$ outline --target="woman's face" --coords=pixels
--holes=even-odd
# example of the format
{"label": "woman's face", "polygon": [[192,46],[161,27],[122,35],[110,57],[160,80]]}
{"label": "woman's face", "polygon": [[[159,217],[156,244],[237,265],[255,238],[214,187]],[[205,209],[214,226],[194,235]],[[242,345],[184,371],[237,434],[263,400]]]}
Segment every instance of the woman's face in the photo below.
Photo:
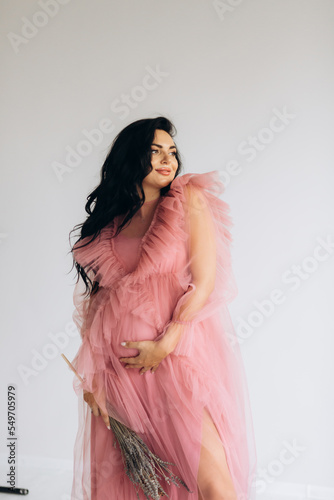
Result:
{"label": "woman's face", "polygon": [[176,158],[176,146],[171,136],[163,130],[156,129],[153,141],[151,145],[151,159],[152,171],[143,179],[142,184],[146,195],[145,187],[149,191],[159,190],[168,185],[174,179],[176,171],[178,167],[178,162]]}

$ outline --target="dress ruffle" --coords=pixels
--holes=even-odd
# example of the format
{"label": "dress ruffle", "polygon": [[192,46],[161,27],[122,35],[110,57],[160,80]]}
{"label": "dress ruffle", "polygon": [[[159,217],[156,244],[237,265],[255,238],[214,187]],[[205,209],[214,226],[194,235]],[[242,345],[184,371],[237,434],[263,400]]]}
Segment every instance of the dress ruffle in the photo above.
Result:
{"label": "dress ruffle", "polygon": [[[147,278],[158,273],[164,272],[162,263],[171,248],[178,247],[190,237],[186,231],[184,217],[184,205],[186,201],[183,187],[190,185],[200,190],[204,195],[209,207],[215,224],[218,244],[217,253],[217,279],[216,294],[229,303],[237,294],[237,289],[231,268],[230,244],[232,240],[230,228],[233,224],[229,214],[230,208],[226,202],[218,198],[224,191],[224,186],[219,179],[218,170],[206,173],[198,174],[185,174],[174,179],[167,194],[161,198],[157,207],[151,224],[141,241],[140,249],[141,255],[139,264],[133,272],[128,273],[124,270],[115,253],[109,249],[112,244],[112,237],[116,230],[114,221],[107,225],[99,236],[87,247],[79,248],[79,246],[88,242],[90,237],[83,238],[74,248],[74,259],[87,270],[92,270],[96,280],[105,288],[118,287],[142,282]],[[178,271],[180,275],[186,270],[189,262],[183,262],[183,269],[178,262]]]}
{"label": "dress ruffle", "polygon": [[[73,386],[81,401],[78,433],[75,445],[75,474],[71,498],[93,499],[98,492],[98,500],[111,499],[137,499],[133,486],[124,473],[118,450],[106,443],[108,435],[101,418],[92,417],[82,400],[82,390],[92,392],[99,406],[109,414],[137,432],[151,448],[164,459],[176,463],[183,478],[193,491],[197,491],[196,478],[201,447],[201,430],[203,423],[203,409],[207,409],[219,433],[239,500],[255,500],[255,494],[251,487],[255,472],[256,458],[254,435],[246,379],[239,346],[226,305],[238,294],[231,264],[231,221],[229,205],[218,197],[225,191],[217,171],[200,174],[185,174],[174,179],[168,192],[159,200],[150,226],[140,242],[138,266],[131,272],[127,271],[115,252],[113,236],[116,230],[115,220],[106,226],[95,240],[85,247],[79,247],[91,237],[80,240],[74,247],[74,258],[99,285],[98,292],[89,299],[82,296],[83,285],[80,279],[74,291],[75,310],[73,316],[82,337],[82,343],[72,363],[84,380],[83,384],[74,377]],[[141,377],[136,369],[126,370],[118,358],[136,356],[138,351],[120,346],[121,341],[157,340],[162,337],[183,306],[195,294],[196,286],[192,278],[189,251],[189,228],[187,224],[187,189],[194,193],[199,192],[209,210],[215,233],[216,257],[216,277],[214,289],[205,304],[185,326],[182,336],[174,351],[163,360],[155,374],[148,373]],[[102,459],[111,462],[111,470],[107,480],[100,477],[98,485],[87,484],[88,469],[92,473],[92,455],[96,466]],[[168,490],[171,498],[196,499],[198,493],[190,494],[171,485]],[[104,448],[103,457],[98,455],[100,447]]]}

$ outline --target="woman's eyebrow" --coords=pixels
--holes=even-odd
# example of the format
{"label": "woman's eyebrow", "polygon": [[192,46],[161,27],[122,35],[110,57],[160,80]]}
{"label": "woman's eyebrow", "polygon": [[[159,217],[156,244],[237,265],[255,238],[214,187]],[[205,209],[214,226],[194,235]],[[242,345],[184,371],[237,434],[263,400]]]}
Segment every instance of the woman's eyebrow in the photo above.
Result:
{"label": "woman's eyebrow", "polygon": [[[160,148],[164,147],[162,145],[154,143],[150,144],[153,146],[153,145],[159,147]],[[175,148],[176,150],[176,146],[174,145],[172,146],[170,146],[169,149]]]}

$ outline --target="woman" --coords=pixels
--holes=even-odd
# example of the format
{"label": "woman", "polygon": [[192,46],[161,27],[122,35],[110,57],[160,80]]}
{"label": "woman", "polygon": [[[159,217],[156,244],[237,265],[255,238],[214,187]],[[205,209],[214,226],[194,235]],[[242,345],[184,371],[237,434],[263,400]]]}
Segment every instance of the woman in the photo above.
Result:
{"label": "woman", "polygon": [[119,447],[115,447],[108,414],[136,432],[157,456],[176,465],[175,473],[185,481],[192,493],[181,486],[162,484],[170,499],[229,500],[255,500],[255,489],[251,488],[255,473],[256,457],[254,435],[246,382],[239,346],[226,305],[238,291],[231,270],[230,247],[231,240],[229,206],[217,196],[225,189],[216,172],[179,175],[182,166],[179,153],[174,141],[175,127],[167,118],[159,117],[134,121],[118,134],[102,167],[100,184],[88,197],[86,208],[88,217],[81,227],[81,236],[72,249],[78,278],[74,293],[75,310],[73,316],[82,337],[82,343],[72,363],[85,380],[82,384],[74,377],[74,388],[79,398],[79,427],[74,449],[74,471],[72,499],[129,500],[137,498],[134,486],[126,475]]}

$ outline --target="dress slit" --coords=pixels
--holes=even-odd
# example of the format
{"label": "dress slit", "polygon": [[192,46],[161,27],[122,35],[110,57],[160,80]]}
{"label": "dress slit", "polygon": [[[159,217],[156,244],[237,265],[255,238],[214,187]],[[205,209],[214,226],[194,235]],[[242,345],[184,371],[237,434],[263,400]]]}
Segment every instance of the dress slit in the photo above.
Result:
{"label": "dress slit", "polygon": [[198,500],[205,500],[205,496],[207,485],[216,483],[221,490],[224,497],[228,500],[237,500],[235,488],[233,483],[224,445],[217,428],[208,409],[204,406],[203,410],[202,433],[201,449],[197,479],[198,493]]}

